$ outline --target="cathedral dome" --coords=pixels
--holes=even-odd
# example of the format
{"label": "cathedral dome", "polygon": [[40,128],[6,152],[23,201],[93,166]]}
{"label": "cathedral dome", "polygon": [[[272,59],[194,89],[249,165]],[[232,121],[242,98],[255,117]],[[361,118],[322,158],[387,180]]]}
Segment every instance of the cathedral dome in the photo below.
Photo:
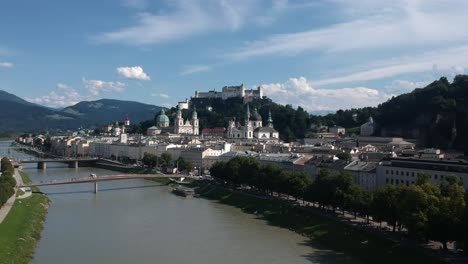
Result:
{"label": "cathedral dome", "polygon": [[262,121],[262,118],[260,114],[258,113],[256,108],[255,108],[252,116],[253,120],[258,121]]}
{"label": "cathedral dome", "polygon": [[168,117],[165,113],[165,111],[166,110],[162,109],[160,115],[157,116],[157,121],[158,123],[169,122],[169,118]]}

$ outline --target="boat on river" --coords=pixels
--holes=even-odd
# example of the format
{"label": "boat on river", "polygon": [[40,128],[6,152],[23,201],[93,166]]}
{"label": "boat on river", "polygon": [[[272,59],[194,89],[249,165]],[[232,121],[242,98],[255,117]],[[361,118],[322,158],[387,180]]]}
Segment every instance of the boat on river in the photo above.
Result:
{"label": "boat on river", "polygon": [[177,195],[179,195],[185,197],[193,197],[195,195],[195,191],[194,189],[181,186],[176,186],[178,187],[173,188],[172,192]]}

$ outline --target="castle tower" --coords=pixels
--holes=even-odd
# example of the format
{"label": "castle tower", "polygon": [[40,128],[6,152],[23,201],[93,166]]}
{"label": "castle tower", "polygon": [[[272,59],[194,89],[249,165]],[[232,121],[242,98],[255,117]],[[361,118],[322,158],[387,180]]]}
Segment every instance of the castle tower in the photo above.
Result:
{"label": "castle tower", "polygon": [[193,135],[199,135],[199,120],[197,116],[196,108],[195,106],[192,114],[192,119],[191,124],[193,128]]}

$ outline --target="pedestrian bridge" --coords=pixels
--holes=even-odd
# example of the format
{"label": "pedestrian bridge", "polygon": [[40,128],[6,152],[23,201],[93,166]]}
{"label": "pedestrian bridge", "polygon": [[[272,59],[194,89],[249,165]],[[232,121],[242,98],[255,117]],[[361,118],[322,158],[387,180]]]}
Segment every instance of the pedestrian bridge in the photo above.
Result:
{"label": "pedestrian bridge", "polygon": [[67,163],[70,169],[71,168],[78,168],[79,163],[94,163],[100,161],[100,159],[96,158],[49,158],[47,159],[40,159],[20,160],[17,162],[20,164],[37,163],[37,168],[40,169],[46,169],[46,164],[50,162],[54,162]]}
{"label": "pedestrian bridge", "polygon": [[54,185],[74,184],[85,183],[89,183],[91,182],[95,184],[95,194],[98,190],[98,182],[103,181],[123,180],[132,179],[141,179],[164,178],[193,178],[195,177],[183,174],[169,174],[171,175],[165,174],[122,174],[120,175],[115,175],[93,176],[89,176],[62,180],[58,180],[42,181],[38,183],[30,183],[21,185],[18,187],[32,187]]}

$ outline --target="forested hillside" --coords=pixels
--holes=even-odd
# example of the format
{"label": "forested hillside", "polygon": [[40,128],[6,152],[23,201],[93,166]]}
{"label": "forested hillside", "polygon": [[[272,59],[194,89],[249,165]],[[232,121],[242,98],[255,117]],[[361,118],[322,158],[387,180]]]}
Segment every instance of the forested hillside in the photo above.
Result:
{"label": "forested hillside", "polygon": [[[377,130],[375,135],[386,136],[397,136],[420,139],[421,143],[428,147],[453,148],[468,152],[468,75],[458,75],[451,84],[445,77],[433,82],[425,87],[416,89],[410,93],[400,95],[392,98],[376,107],[369,107],[345,110],[339,110],[335,113],[322,116],[311,115],[301,107],[294,108],[290,105],[281,105],[273,102],[267,98],[256,100],[249,104],[251,112],[256,107],[265,122],[268,117],[268,111],[271,110],[275,128],[280,132],[281,139],[289,142],[306,137],[311,123],[331,126],[338,125],[359,132],[358,128],[372,116],[377,124]],[[197,98],[191,103],[197,110],[201,128],[212,127],[226,127],[230,119],[235,118],[243,124],[245,116],[246,107],[241,98],[233,98],[226,100],[219,99]],[[134,131],[143,132],[149,127],[155,124],[155,120],[149,120],[134,126]],[[177,108],[171,108],[167,112],[172,124]],[[184,118],[190,117],[193,109],[183,111]]]}
{"label": "forested hillside", "polygon": [[453,148],[467,151],[468,119],[468,75],[457,75],[451,84],[445,77],[433,82],[425,87],[416,89],[410,93],[399,95],[373,108],[369,107],[360,109],[340,110],[334,114],[330,114],[322,117],[318,116],[311,117],[312,122],[324,124],[329,126],[338,125],[348,128],[359,127],[371,114],[378,126],[377,135],[386,136],[400,136],[412,138],[419,138],[423,144],[430,147]]}

